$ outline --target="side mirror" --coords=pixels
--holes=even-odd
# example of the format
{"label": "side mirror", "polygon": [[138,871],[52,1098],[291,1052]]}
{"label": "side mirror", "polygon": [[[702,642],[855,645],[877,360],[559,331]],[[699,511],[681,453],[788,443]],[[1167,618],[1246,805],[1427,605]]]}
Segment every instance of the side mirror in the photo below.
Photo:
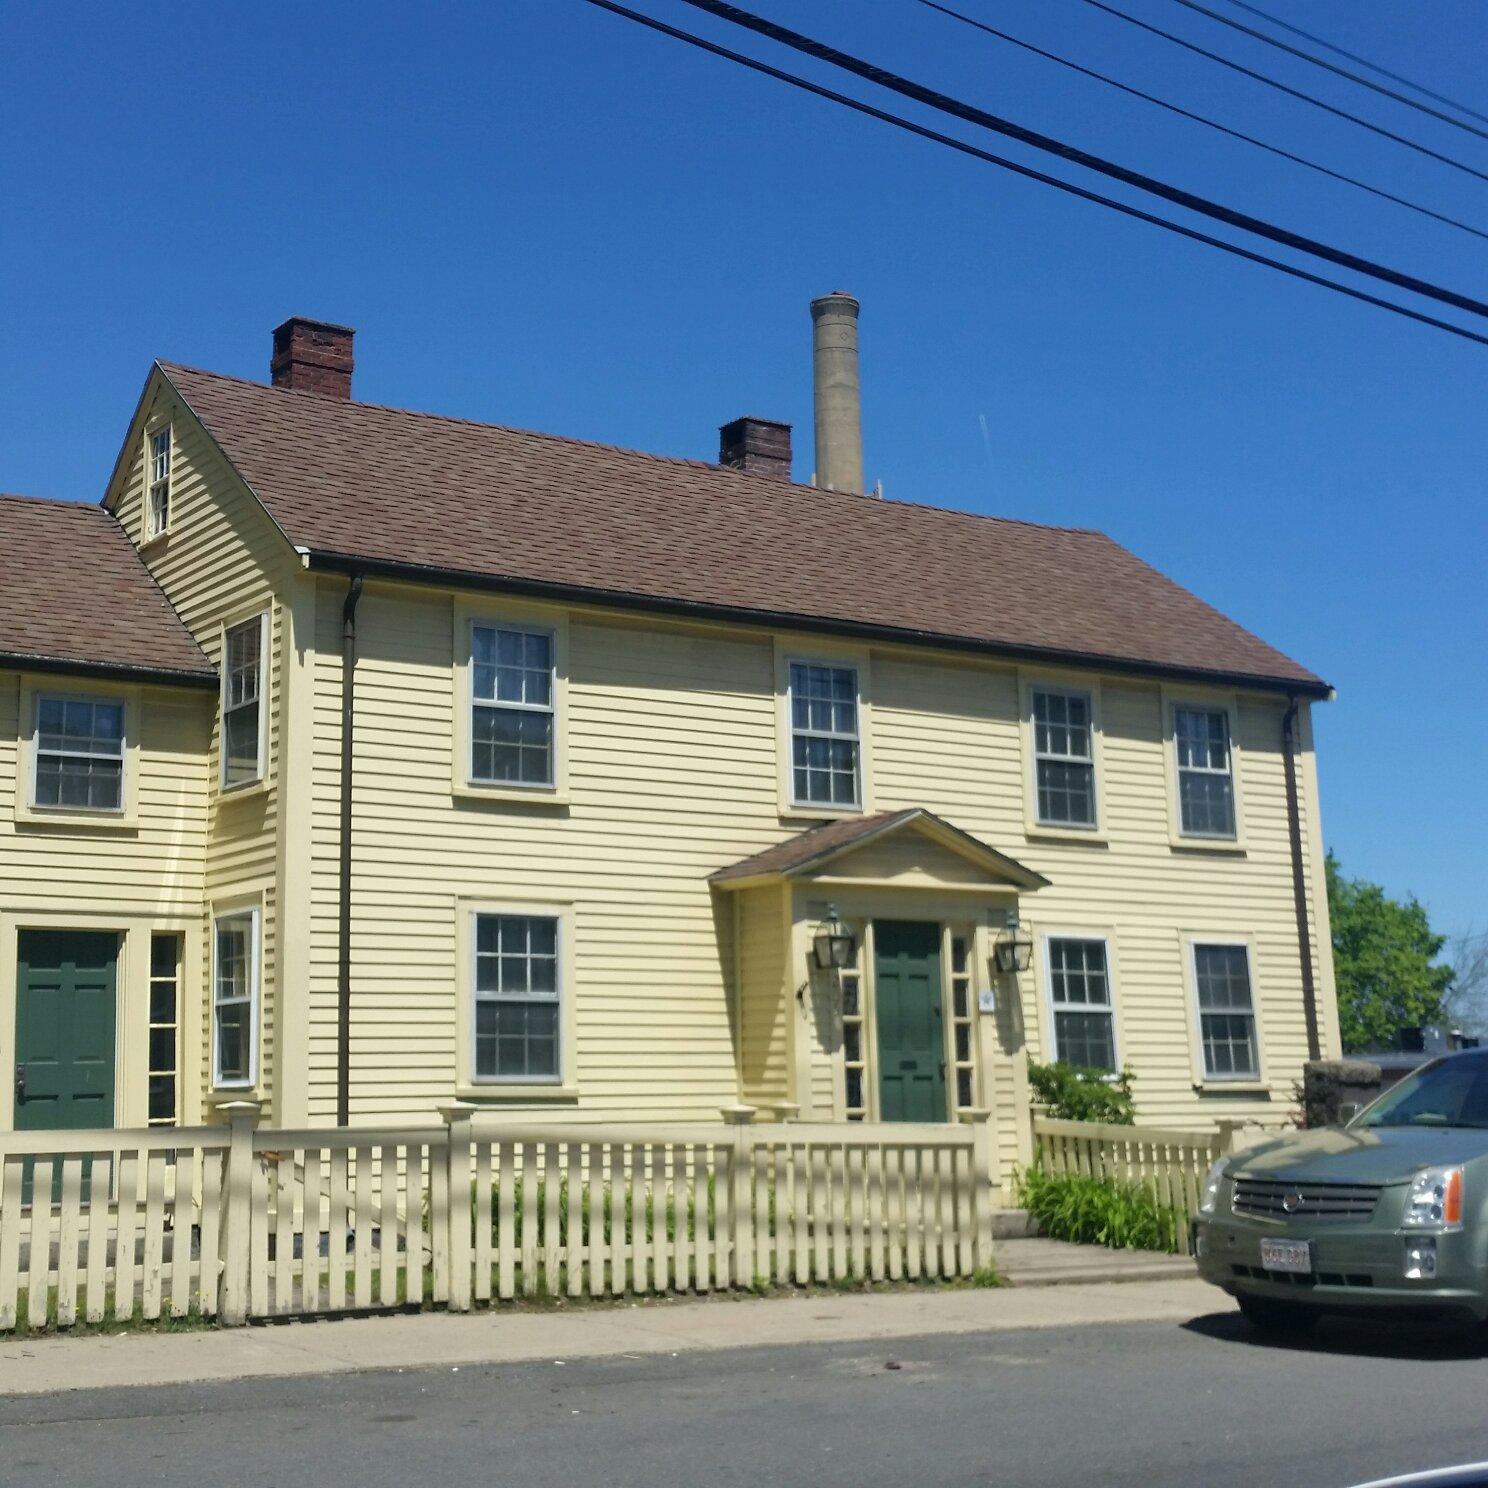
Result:
{"label": "side mirror", "polygon": [[1356,1102],[1341,1102],[1338,1107],[1338,1122],[1339,1126],[1345,1126],[1356,1117],[1362,1107]]}

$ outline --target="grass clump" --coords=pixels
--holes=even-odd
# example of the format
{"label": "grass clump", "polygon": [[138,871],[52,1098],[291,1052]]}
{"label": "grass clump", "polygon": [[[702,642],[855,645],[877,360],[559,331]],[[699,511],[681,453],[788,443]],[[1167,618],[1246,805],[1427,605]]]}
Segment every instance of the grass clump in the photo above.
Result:
{"label": "grass clump", "polygon": [[1170,1253],[1180,1253],[1186,1220],[1183,1211],[1160,1202],[1154,1193],[1143,1185],[1077,1175],[1052,1175],[1036,1166],[1019,1175],[1019,1200],[1049,1238],[1116,1249],[1136,1249]]}

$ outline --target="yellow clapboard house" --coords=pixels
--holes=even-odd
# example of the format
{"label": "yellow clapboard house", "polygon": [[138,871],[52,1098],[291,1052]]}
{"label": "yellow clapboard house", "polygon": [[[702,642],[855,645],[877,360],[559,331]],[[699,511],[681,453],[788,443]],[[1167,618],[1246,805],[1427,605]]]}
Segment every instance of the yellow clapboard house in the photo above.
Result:
{"label": "yellow clapboard house", "polygon": [[276,330],[270,384],[155,364],[99,508],[0,498],[0,530],[22,573],[0,604],[0,1028],[13,1037],[16,1077],[0,1116],[16,1128],[207,1120],[225,1100],[258,1099],[271,1125],[420,1121],[448,1101],[582,1120],[709,1119],[740,1103],[767,1119],[948,1121],[990,1108],[1003,1173],[1028,1152],[1028,1058],[1133,1070],[1141,1118],[1170,1126],[1284,1120],[1305,1060],[1339,1052],[1310,715],[1326,684],[1102,536],[861,495],[853,301],[818,301],[818,464],[814,485],[790,481],[790,429],[758,418],[726,424],[717,466],[355,402],[350,330],[298,319]]}

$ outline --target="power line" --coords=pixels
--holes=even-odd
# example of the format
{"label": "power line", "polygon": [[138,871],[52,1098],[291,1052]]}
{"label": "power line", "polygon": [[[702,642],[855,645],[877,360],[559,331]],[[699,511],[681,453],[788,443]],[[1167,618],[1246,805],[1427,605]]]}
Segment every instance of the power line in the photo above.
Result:
{"label": "power line", "polygon": [[1094,80],[1257,148],[1487,241],[1488,232],[1284,149],[1172,103],[1026,41],[935,0],[917,0],[924,6]]}
{"label": "power line", "polygon": [[634,10],[614,0],[584,0],[588,4],[803,91],[1030,180],[1256,264],[1487,347],[1488,337],[1461,326],[1189,227],[1006,158],[748,56]]}
{"label": "power line", "polygon": [[1281,29],[1325,48],[1378,74],[1483,122],[1488,123],[1488,116],[1426,87],[1344,48],[1241,0],[1228,0],[1228,3]]}
{"label": "power line", "polygon": [[1271,77],[1142,20],[1102,0],[1083,0],[1084,3],[1269,87],[1306,103],[1480,180],[1488,182],[1488,175],[1464,163]]}
{"label": "power line", "polygon": [[682,0],[686,4],[925,105],[1156,196],[1191,211],[1262,238],[1472,314],[1488,318],[1487,303],[1294,232],[1100,157],[917,83],[721,0]]}
{"label": "power line", "polygon": [[1195,0],[1175,0],[1181,5],[1230,28],[1393,100],[1487,141],[1487,132],[1330,62],[1209,8]]}

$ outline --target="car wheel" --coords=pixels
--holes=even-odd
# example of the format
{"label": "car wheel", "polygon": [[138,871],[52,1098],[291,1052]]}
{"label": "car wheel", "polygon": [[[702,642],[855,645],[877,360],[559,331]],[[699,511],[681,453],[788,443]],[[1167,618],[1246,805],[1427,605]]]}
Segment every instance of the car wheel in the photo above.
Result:
{"label": "car wheel", "polygon": [[1309,1331],[1319,1323],[1319,1313],[1303,1305],[1287,1301],[1242,1294],[1236,1298],[1242,1313],[1252,1325],[1268,1333],[1299,1335]]}

